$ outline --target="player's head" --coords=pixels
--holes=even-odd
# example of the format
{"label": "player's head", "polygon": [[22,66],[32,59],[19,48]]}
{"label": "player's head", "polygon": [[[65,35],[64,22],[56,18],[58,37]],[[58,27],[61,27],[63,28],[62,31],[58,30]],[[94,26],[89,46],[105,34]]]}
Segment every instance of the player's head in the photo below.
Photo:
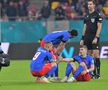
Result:
{"label": "player's head", "polygon": [[45,42],[44,48],[48,50],[48,51],[52,50],[53,45],[52,42]]}
{"label": "player's head", "polygon": [[83,45],[84,46],[80,46],[80,51],[78,52],[82,55],[80,56],[86,56],[87,54],[87,46]]}
{"label": "player's head", "polygon": [[88,0],[88,7],[89,11],[91,11],[95,9],[95,1],[93,0]]}
{"label": "player's head", "polygon": [[77,30],[72,29],[72,30],[69,31],[69,32],[71,36],[71,38],[72,38],[78,35],[78,34]]}

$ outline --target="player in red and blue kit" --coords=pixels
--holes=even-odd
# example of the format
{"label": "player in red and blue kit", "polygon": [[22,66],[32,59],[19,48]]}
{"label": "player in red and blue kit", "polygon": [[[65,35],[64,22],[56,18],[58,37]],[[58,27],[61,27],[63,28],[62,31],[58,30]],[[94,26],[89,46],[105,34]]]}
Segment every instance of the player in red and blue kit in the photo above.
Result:
{"label": "player in red and blue kit", "polygon": [[[44,47],[45,42],[48,41],[52,42],[53,46],[56,45],[58,45],[57,49],[55,51],[54,48],[51,50],[51,54],[55,55],[56,59],[61,52],[65,46],[66,41],[67,41],[71,38],[75,38],[73,37],[77,36],[78,33],[77,30],[71,30],[69,31],[56,31],[51,33],[47,35],[42,39],[41,46]],[[58,67],[55,74],[55,77],[58,77]]]}
{"label": "player in red and blue kit", "polygon": [[[49,82],[47,78],[50,76],[48,75],[50,75],[56,70],[57,66],[58,65],[54,62],[53,62],[52,58],[52,54],[49,52],[52,48],[52,46],[51,42],[47,42],[46,44],[45,42],[44,48],[40,47],[37,51],[32,60],[30,67],[31,72],[33,76],[38,77],[36,81],[39,82],[39,81],[44,82]],[[41,77],[44,76],[43,80],[40,80],[40,76]]]}
{"label": "player in red and blue kit", "polygon": [[69,40],[69,39],[74,37],[77,36],[78,32],[77,34],[77,30],[72,30],[68,31],[55,31],[51,33],[46,35],[42,40],[41,44],[42,48],[47,40],[48,43],[48,41],[52,42],[53,45],[57,45],[61,43],[61,42],[65,42],[64,43]]}
{"label": "player in red and blue kit", "polygon": [[[87,47],[85,46],[81,46],[80,49],[80,55],[76,56],[73,57],[73,62],[68,63],[67,67],[66,68],[66,72],[65,77],[60,81],[63,82],[72,82],[76,79],[78,81],[90,81],[91,79],[91,74],[94,69],[94,61],[92,57],[88,55],[87,54]],[[74,63],[74,61],[78,62],[79,65],[77,69]],[[73,75],[70,79],[69,76],[72,71]]]}

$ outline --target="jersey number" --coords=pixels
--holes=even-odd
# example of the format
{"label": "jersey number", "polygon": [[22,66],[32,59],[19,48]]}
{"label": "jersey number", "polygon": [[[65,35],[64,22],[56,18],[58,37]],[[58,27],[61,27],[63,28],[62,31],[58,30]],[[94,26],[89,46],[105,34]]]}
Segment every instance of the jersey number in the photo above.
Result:
{"label": "jersey number", "polygon": [[38,52],[34,55],[33,60],[36,60],[41,53],[42,52]]}

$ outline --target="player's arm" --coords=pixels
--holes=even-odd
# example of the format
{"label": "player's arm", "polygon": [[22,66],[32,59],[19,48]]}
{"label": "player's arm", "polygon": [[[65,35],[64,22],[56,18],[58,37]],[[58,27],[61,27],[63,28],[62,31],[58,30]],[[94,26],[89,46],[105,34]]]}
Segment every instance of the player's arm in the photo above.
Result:
{"label": "player's arm", "polygon": [[85,70],[81,73],[83,75],[87,73],[92,72],[94,69],[94,64],[91,64],[90,68]]}
{"label": "player's arm", "polygon": [[102,25],[102,23],[98,22],[97,24],[98,28],[96,33],[96,37],[99,37],[101,31]]}
{"label": "player's arm", "polygon": [[94,39],[92,43],[95,44],[97,43],[101,30],[102,26],[102,20],[103,20],[100,14],[97,16],[97,31]]}
{"label": "player's arm", "polygon": [[61,61],[66,62],[73,62],[75,60],[72,58],[63,58],[63,60]]}
{"label": "player's arm", "polygon": [[99,37],[101,30],[102,26],[102,22],[103,18],[102,19],[100,12],[97,17],[97,23],[98,21],[97,25],[98,29],[97,27],[96,37]]}
{"label": "player's arm", "polygon": [[84,24],[83,32],[83,36],[85,36],[86,28],[86,24]]}
{"label": "player's arm", "polygon": [[64,58],[60,56],[58,58],[59,63],[60,62],[73,62],[75,60],[72,58]]}
{"label": "player's arm", "polygon": [[78,62],[78,58],[77,57],[79,56],[75,56],[72,58],[64,58],[63,57],[62,62],[76,62],[74,61]]}
{"label": "player's arm", "polygon": [[92,43],[95,44],[96,44],[99,37],[101,31],[102,23],[98,22],[97,24],[98,28],[94,39]]}
{"label": "player's arm", "polygon": [[94,71],[94,64],[92,64],[89,69],[85,70],[88,72],[90,72]]}
{"label": "player's arm", "polygon": [[56,50],[56,53],[59,54],[60,54],[63,49],[65,46],[65,42],[62,41],[58,46]]}

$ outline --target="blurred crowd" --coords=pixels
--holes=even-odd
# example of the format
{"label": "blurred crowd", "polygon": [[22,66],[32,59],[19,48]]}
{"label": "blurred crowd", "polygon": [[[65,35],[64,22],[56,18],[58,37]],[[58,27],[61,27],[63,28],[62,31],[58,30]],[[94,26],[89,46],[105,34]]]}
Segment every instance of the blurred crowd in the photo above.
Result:
{"label": "blurred crowd", "polygon": [[[37,7],[36,3],[31,3],[31,1],[29,0],[0,0],[0,6],[1,16],[0,20],[3,21],[27,21],[44,20],[72,20],[72,19],[76,20],[83,19],[83,18],[85,15],[87,11],[87,0],[43,0],[42,5],[43,6],[39,8],[41,9],[37,9]],[[96,9],[101,13],[103,17],[108,19],[107,17],[108,15],[108,0],[96,0]]]}

